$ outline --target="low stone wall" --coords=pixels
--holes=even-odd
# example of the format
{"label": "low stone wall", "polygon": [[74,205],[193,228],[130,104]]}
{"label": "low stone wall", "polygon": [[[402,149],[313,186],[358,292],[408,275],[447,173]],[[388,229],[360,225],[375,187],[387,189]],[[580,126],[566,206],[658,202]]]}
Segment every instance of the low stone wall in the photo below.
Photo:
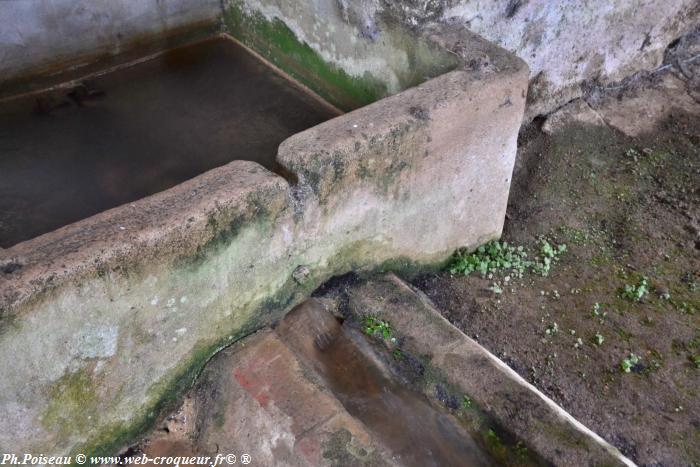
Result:
{"label": "low stone wall", "polygon": [[281,144],[277,161],[291,182],[252,162],[236,161],[161,193],[108,211],[0,252],[0,414],[5,422],[0,430],[0,449],[4,452],[113,452],[151,423],[171,400],[189,386],[208,359],[222,347],[275,320],[333,275],[355,270],[442,264],[456,247],[476,245],[501,235],[519,126],[524,110],[528,71],[523,62],[499,48],[456,28],[431,30],[430,41],[446,48],[459,59],[455,70],[296,135]]}

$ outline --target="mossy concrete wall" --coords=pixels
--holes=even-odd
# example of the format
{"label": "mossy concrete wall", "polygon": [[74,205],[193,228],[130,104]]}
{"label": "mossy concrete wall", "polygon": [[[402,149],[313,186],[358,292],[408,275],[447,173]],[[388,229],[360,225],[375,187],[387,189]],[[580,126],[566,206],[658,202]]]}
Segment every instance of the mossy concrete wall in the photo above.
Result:
{"label": "mossy concrete wall", "polygon": [[[496,43],[526,61],[531,70],[531,89],[526,118],[549,113],[596,85],[608,86],[636,72],[655,69],[664,63],[664,55],[681,38],[700,23],[700,3],[695,0],[613,0],[603,3],[584,0],[440,0],[418,1],[377,0],[174,0],[162,1],[106,0],[92,1],[54,0],[37,3],[16,1],[0,1],[0,16],[8,27],[0,29],[0,84],[31,72],[55,72],[58,66],[82,67],[102,57],[121,53],[134,46],[145,47],[157,43],[174,45],[168,35],[196,23],[217,26],[223,15],[226,29],[267,56],[286,63],[277,63],[293,75],[303,73],[307,85],[326,89],[319,93],[343,109],[370,102],[423,80],[425,76],[437,76],[431,66],[445,63],[424,63],[425,59],[439,54],[424,54],[426,45],[412,40],[437,24],[457,25]],[[252,43],[251,31],[267,29],[255,39],[267,37],[272,40]],[[296,64],[283,58],[288,53],[296,54]],[[289,40],[290,31],[300,44]],[[330,94],[327,83],[338,92]]]}
{"label": "mossy concrete wall", "polygon": [[287,0],[225,0],[224,5],[224,26],[228,32],[341,109],[350,110],[370,103],[444,73],[458,66],[458,58],[418,34],[414,34],[389,15],[376,20],[369,29],[351,18],[340,2],[325,0],[301,2]]}
{"label": "mossy concrete wall", "polygon": [[457,247],[475,245],[501,235],[519,126],[523,114],[528,71],[523,61],[459,29],[432,30],[429,39],[460,59],[455,70],[296,135],[280,145],[278,160],[288,180],[251,162],[235,161],[159,194],[128,204],[0,251],[0,413],[0,452],[113,452],[149,424],[176,395],[189,386],[207,360],[223,346],[275,320],[333,275],[400,264],[422,265],[443,263]]}

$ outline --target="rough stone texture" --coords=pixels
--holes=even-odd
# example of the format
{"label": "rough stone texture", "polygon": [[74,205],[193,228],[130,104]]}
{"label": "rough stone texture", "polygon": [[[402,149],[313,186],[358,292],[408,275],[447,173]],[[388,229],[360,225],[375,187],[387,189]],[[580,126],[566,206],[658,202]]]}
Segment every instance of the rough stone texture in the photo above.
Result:
{"label": "rough stone texture", "polygon": [[572,101],[551,114],[548,115],[542,126],[542,131],[548,134],[551,134],[564,128],[571,125],[580,124],[596,126],[604,126],[606,124],[602,117],[583,99],[579,98]]}
{"label": "rough stone texture", "polygon": [[[430,69],[445,65],[444,61],[425,63],[427,45],[416,41],[417,47],[406,45],[436,23],[448,23],[464,27],[500,45],[525,60],[531,69],[531,84],[526,121],[539,114],[547,114],[569,101],[585,94],[582,84],[593,82],[605,85],[618,81],[641,70],[653,70],[662,64],[667,47],[686,33],[692,34],[700,22],[700,4],[694,0],[648,0],[641,2],[614,0],[604,4],[582,0],[550,2],[538,0],[444,0],[415,1],[377,0],[311,0],[300,2],[285,0],[227,0],[223,3],[211,0],[179,0],[164,2],[105,1],[76,3],[65,0],[55,0],[36,6],[28,2],[0,2],[0,15],[14,27],[0,30],[0,81],[63,64],[84,65],[101,55],[119,53],[135,43],[145,43],[176,29],[196,23],[214,23],[233,5],[241,6],[247,11],[255,11],[268,19],[281,18],[299,40],[328,61],[359,80],[375,77],[385,88],[380,92],[392,94],[421,80],[421,75],[437,75]],[[677,59],[684,54],[673,54],[673,46],[667,53],[667,59]],[[413,30],[413,37],[397,24],[404,24]],[[682,48],[688,58],[693,48]]]}
{"label": "rough stone texture", "polygon": [[352,417],[335,397],[272,330],[266,328],[219,353],[209,364],[177,410],[156,426],[129,451],[133,457],[175,456],[183,455],[215,458],[217,454],[236,456],[238,464],[242,454],[248,454],[254,465],[319,466],[342,465],[395,465],[385,450],[377,444],[361,422]]}
{"label": "rough stone texture", "polygon": [[535,451],[546,461],[556,465],[634,465],[615,448],[586,428],[485,349],[455,328],[436,311],[425,296],[420,295],[395,276],[387,275],[350,287],[349,309],[357,315],[371,314],[390,322],[396,338],[401,344],[402,349],[413,355],[424,356],[432,367],[438,368],[449,384],[454,385]]}
{"label": "rough stone texture", "polygon": [[247,453],[260,465],[332,465],[334,460],[344,454],[346,462],[373,465],[391,465],[390,458],[375,444],[363,425],[347,413],[338,400],[303,368],[291,350],[272,332],[268,329],[217,356],[212,365],[208,366],[194,392],[197,411],[196,445],[199,451],[213,455],[217,452]]}
{"label": "rough stone texture", "polygon": [[[426,63],[428,45],[418,41],[416,46],[406,46],[437,23],[453,24],[465,28],[498,44],[525,60],[531,69],[531,84],[526,121],[539,114],[548,114],[567,102],[584,95],[584,84],[592,82],[608,85],[642,70],[653,70],[662,64],[667,47],[686,33],[692,34],[700,22],[700,4],[694,0],[649,0],[643,1],[613,0],[604,4],[582,0],[550,2],[539,0],[445,0],[415,1],[375,0],[311,0],[300,2],[285,0],[227,0],[223,3],[211,0],[179,0],[163,2],[106,1],[77,3],[64,0],[53,0],[38,7],[28,2],[0,2],[0,15],[14,27],[0,30],[0,81],[63,64],[83,65],[101,55],[119,53],[135,43],[147,43],[170,31],[196,23],[215,23],[233,5],[259,13],[266,19],[281,18],[302,43],[359,81],[374,77],[383,85],[374,92],[392,94],[421,80],[423,75],[436,76],[432,69],[447,64],[443,59]],[[692,48],[681,47],[685,54],[674,54],[673,47],[666,54],[669,60],[691,56]],[[409,26],[414,32],[407,34],[400,24]]]}
{"label": "rough stone texture", "polygon": [[[616,82],[641,70],[652,70],[662,65],[667,46],[700,23],[700,5],[692,0],[630,2],[626,0],[617,0],[604,4],[586,2],[582,0],[551,2],[520,0],[450,0],[412,1],[378,0],[346,1],[314,0],[306,2],[291,2],[284,0],[230,0],[227,5],[242,5],[244,9],[260,12],[267,19],[294,15],[295,20],[289,25],[297,37],[325,59],[357,78],[369,73],[386,83],[389,93],[395,92],[406,79],[406,65],[411,61],[405,46],[406,39],[395,33],[394,22],[406,24],[419,37],[436,24],[446,23],[465,28],[496,43],[516,54],[529,64],[531,81],[526,120],[547,113],[584,94],[585,88],[591,81],[604,86]],[[385,62],[362,60],[352,51],[358,47],[381,52],[369,55],[373,57],[381,56]]]}
{"label": "rough stone texture", "polygon": [[[522,69],[506,82],[494,74],[477,81],[471,73],[453,72],[397,95],[346,115],[341,123],[336,119],[293,136],[280,146],[278,162],[301,181],[295,194],[306,206],[303,229],[310,243],[343,231],[346,236],[359,235],[378,245],[390,246],[397,256],[418,259],[427,252],[443,251],[450,238],[473,238],[476,245],[502,229],[513,161],[509,155],[515,144],[515,137],[504,138],[499,125],[515,127],[524,96],[516,83],[523,78]],[[486,211],[469,209],[477,203],[490,206]],[[493,152],[492,144],[500,155],[492,158],[484,155]],[[429,219],[425,214],[439,212],[441,217]],[[471,88],[475,91],[464,101],[464,92]],[[467,107],[473,112],[469,118],[464,118]],[[441,154],[439,163],[431,154]],[[491,173],[488,179],[482,177],[485,172]],[[372,209],[384,205],[387,209]],[[382,199],[392,200],[385,205]]]}
{"label": "rough stone texture", "polygon": [[601,3],[582,0],[549,2],[537,0],[447,0],[438,2],[443,5],[442,20],[458,23],[513,52],[527,62],[531,71],[531,84],[527,117],[548,113],[570,100],[582,95],[581,82],[592,80],[605,84],[617,81],[640,70],[651,70],[661,65],[667,46],[700,22],[700,4],[694,0],[656,0],[638,1],[616,0]]}
{"label": "rough stone texture", "polygon": [[[87,450],[93,445],[117,441],[137,423],[150,417],[159,403],[188,379],[215,349],[268,319],[264,306],[284,284],[286,269],[277,262],[285,243],[271,232],[272,224],[287,206],[287,183],[252,162],[236,161],[154,196],[106,212],[4,251],[16,268],[0,276],[0,345],[4,377],[0,382],[0,411],[9,428],[0,430],[0,446],[4,451],[59,452],[80,444]],[[260,260],[260,251],[265,251],[267,260]]]}
{"label": "rough stone texture", "polygon": [[689,94],[700,104],[700,22],[696,27],[682,37],[668,49],[665,58],[665,63],[672,66],[680,77],[687,81],[686,85]]}
{"label": "rough stone texture", "polygon": [[[163,453],[213,456],[217,453],[249,453],[256,464],[265,465],[395,465],[403,465],[400,454],[383,445],[383,441],[399,435],[394,432],[374,432],[344,408],[328,381],[329,367],[322,363],[323,356],[341,337],[362,316],[371,315],[390,322],[394,350],[399,349],[405,360],[420,362],[419,379],[389,366],[380,354],[387,351],[386,342],[372,346],[360,336],[353,346],[345,347],[331,366],[340,365],[348,374],[358,398],[367,397],[364,403],[370,406],[369,395],[392,390],[379,384],[370,374],[356,373],[355,352],[367,352],[385,377],[411,385],[401,388],[419,394],[424,391],[426,398],[438,406],[448,400],[434,389],[439,386],[471,398],[470,410],[489,418],[486,426],[498,427],[520,442],[545,465],[634,465],[614,448],[586,429],[487,351],[444,320],[425,298],[392,274],[344,285],[342,293],[349,298],[343,326],[325,308],[338,306],[336,290],[322,300],[310,299],[298,306],[271,330],[263,330],[219,353],[207,366],[179,409],[130,449],[138,457],[142,451],[151,456]],[[463,431],[461,444],[468,445],[479,432]],[[461,419],[465,428],[473,430],[478,417]]]}
{"label": "rough stone texture", "polygon": [[618,88],[609,90],[600,90],[596,93],[586,98],[589,106],[604,122],[631,137],[636,137],[646,132],[653,130],[657,123],[669,117],[673,111],[681,111],[693,114],[698,113],[698,105],[689,92],[686,81],[678,77],[669,69],[648,77],[642,76]]}
{"label": "rough stone texture", "polygon": [[[524,106],[527,69],[523,62],[480,40],[479,57],[494,66],[467,66],[290,138],[280,147],[278,161],[296,183],[291,183],[253,163],[238,161],[211,171],[164,192],[106,212],[0,252],[0,361],[5,376],[0,380],[0,414],[5,423],[0,431],[0,449],[4,452],[111,452],[145,428],[174,395],[181,393],[208,358],[221,347],[276,319],[329,277],[355,269],[369,269],[389,265],[442,263],[458,246],[473,246],[501,235],[518,131]],[[303,280],[293,278],[300,265],[307,269]]]}
{"label": "rough stone texture", "polygon": [[77,66],[93,59],[98,55],[120,53],[138,41],[143,43],[155,40],[165,34],[194,24],[215,23],[220,15],[220,2],[216,0],[173,0],[163,1],[101,0],[95,1],[52,0],[43,2],[20,1],[0,1],[0,17],[4,26],[0,29],[0,82],[48,68],[69,63]]}
{"label": "rough stone texture", "polygon": [[225,0],[224,5],[224,21],[228,32],[341,109],[350,110],[418,84],[429,78],[437,76],[458,66],[457,58],[420,35],[413,34],[396,21],[386,21],[368,1],[363,4],[368,9],[359,9],[360,4],[330,0],[300,2],[285,0]]}

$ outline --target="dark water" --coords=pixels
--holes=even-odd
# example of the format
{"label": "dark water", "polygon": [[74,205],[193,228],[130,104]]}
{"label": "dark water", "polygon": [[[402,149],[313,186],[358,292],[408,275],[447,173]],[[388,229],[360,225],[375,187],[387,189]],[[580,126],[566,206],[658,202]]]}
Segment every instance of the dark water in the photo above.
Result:
{"label": "dark water", "polygon": [[308,301],[292,312],[278,325],[277,331],[285,342],[309,365],[319,373],[348,412],[363,423],[381,443],[388,448],[399,465],[420,467],[477,466],[495,465],[488,456],[450,415],[433,407],[423,395],[413,391],[393,380],[390,375],[372,355],[372,350],[364,346],[362,336],[355,336],[336,321],[334,317],[312,301]]}
{"label": "dark water", "polygon": [[278,145],[289,136],[335,116],[334,112],[281,77],[238,45],[226,39],[217,38],[169,52],[157,58],[98,77],[73,88],[0,104],[0,247],[7,247],[116,206],[162,191],[208,170],[237,159],[254,160],[272,169]]}

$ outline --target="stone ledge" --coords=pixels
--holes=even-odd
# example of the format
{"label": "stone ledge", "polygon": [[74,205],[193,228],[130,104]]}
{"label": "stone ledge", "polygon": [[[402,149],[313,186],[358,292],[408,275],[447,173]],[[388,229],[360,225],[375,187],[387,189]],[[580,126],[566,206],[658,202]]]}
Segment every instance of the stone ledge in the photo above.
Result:
{"label": "stone ledge", "polygon": [[145,263],[165,263],[194,255],[221,234],[221,230],[236,220],[240,223],[244,219],[251,221],[260,216],[261,208],[273,217],[286,207],[288,186],[285,180],[256,163],[247,161],[233,161],[225,166],[212,170],[160,193],[114,208],[33,239],[0,251],[0,262],[17,264],[17,268],[11,273],[0,273],[0,319],[10,315],[35,294],[59,287],[63,284],[106,273],[116,268],[123,270]]}
{"label": "stone ledge", "polygon": [[446,378],[448,383],[467,395],[498,422],[533,449],[548,462],[554,465],[635,465],[614,447],[584,426],[491,353],[455,328],[434,309],[427,298],[416,292],[394,275],[385,275],[352,287],[349,291],[351,312],[361,315],[372,314],[390,322],[404,349],[413,355],[422,356]]}

